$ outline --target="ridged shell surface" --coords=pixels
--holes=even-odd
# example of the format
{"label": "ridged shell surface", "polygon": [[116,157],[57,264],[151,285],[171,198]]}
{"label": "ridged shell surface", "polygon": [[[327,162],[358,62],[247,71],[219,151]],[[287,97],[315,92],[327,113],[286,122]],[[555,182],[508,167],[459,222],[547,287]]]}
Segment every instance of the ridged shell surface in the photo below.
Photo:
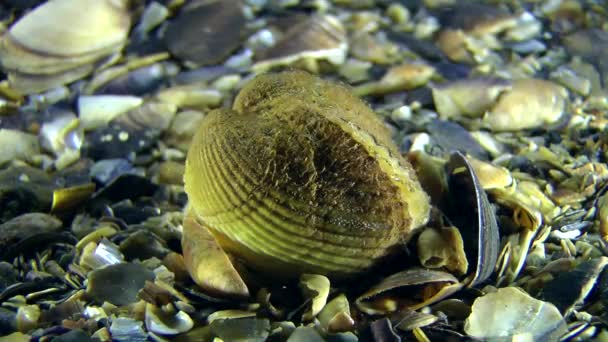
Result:
{"label": "ridged shell surface", "polygon": [[271,272],[296,275],[305,272],[342,276],[361,272],[389,253],[394,246],[407,240],[415,229],[428,221],[429,199],[421,188],[410,165],[399,153],[384,125],[369,108],[346,88],[320,79],[303,72],[285,72],[258,76],[241,90],[231,110],[217,110],[210,113],[199,128],[188,153],[185,177],[185,184],[191,207],[204,225],[208,227],[225,250],[241,258],[254,267]]}

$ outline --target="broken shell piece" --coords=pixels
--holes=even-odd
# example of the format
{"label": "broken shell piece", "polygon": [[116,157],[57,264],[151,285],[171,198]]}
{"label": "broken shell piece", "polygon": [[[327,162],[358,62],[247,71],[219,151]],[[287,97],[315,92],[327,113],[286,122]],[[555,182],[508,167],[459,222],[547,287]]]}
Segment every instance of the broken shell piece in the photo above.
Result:
{"label": "broken shell piece", "polygon": [[489,341],[512,341],[516,340],[557,341],[567,330],[566,324],[561,314],[553,304],[535,299],[520,289],[513,287],[499,289],[476,299],[473,304],[471,314],[465,321],[464,330],[469,336]]}
{"label": "broken shell piece", "polygon": [[444,267],[448,270],[457,274],[461,275],[465,274],[468,268],[468,263],[464,249],[462,238],[458,229],[454,227],[447,227],[438,229],[430,228],[424,230],[419,237],[417,243],[418,256],[423,267],[431,268],[439,268]]}
{"label": "broken shell piece", "polygon": [[81,255],[79,265],[89,269],[97,269],[109,265],[119,264],[124,261],[124,257],[116,245],[104,238],[99,244],[92,242],[88,244],[84,247]]}
{"label": "broken shell piece", "polygon": [[413,89],[426,84],[435,73],[435,69],[431,66],[420,63],[408,63],[390,68],[381,80],[364,84],[356,87],[352,90],[359,96],[374,95],[382,95],[395,92]]}
{"label": "broken shell piece", "polygon": [[352,37],[350,43],[350,54],[356,58],[365,61],[371,62],[377,64],[389,64],[397,61],[399,49],[395,44],[389,41],[382,35],[372,35],[366,32],[360,32]]}
{"label": "broken shell piece", "polygon": [[180,311],[176,313],[170,312],[165,312],[153,304],[147,303],[145,313],[145,323],[148,330],[155,333],[163,335],[177,335],[188,331],[192,329],[194,322],[187,313]]}
{"label": "broken shell piece", "polygon": [[27,161],[35,155],[40,154],[40,147],[38,139],[35,135],[29,134],[18,130],[6,129],[0,129],[0,146],[3,146],[0,150],[0,166],[13,160],[23,160]]}
{"label": "broken shell piece", "polygon": [[505,189],[513,184],[514,180],[509,170],[504,167],[499,166],[470,157],[468,157],[469,162],[474,169],[481,186],[484,190],[497,189]]}
{"label": "broken shell piece", "polygon": [[42,126],[40,132],[40,139],[42,147],[58,156],[63,153],[65,149],[79,150],[82,144],[84,134],[80,128],[79,130],[79,121],[73,113],[66,113],[65,115],[61,115],[49,122],[45,122]]}
{"label": "broken shell piece", "polygon": [[446,272],[430,270],[419,268],[414,268],[391,275],[356,299],[355,303],[362,312],[372,315],[393,312],[403,308],[407,308],[413,310],[432,304],[458,291],[462,286],[454,276]]}
{"label": "broken shell piece", "polygon": [[169,77],[174,76],[178,71],[177,65],[170,63],[160,63],[170,57],[169,53],[164,52],[141,57],[130,59],[121,64],[108,67],[95,73],[95,74],[80,93],[81,95],[104,94],[119,94],[142,95],[155,89]]}
{"label": "broken shell piece", "polygon": [[355,322],[350,314],[350,307],[348,299],[344,294],[341,294],[330,301],[319,314],[318,318],[321,325],[328,333],[333,333],[349,331],[354,328]]}
{"label": "broken shell piece", "polygon": [[460,80],[434,85],[432,89],[433,98],[436,109],[441,118],[445,119],[456,118],[463,116],[468,117],[479,117],[493,106],[499,96],[504,92],[511,89],[511,82],[506,80],[493,78],[478,78],[470,79]]}
{"label": "broken shell piece", "polygon": [[255,72],[263,72],[275,66],[285,65],[289,65],[299,60],[307,58],[326,60],[333,64],[338,65],[343,63],[346,57],[348,47],[345,30],[340,21],[332,16],[318,14],[297,23],[285,32],[284,36],[272,47],[264,51],[256,58],[257,62],[252,67]]}
{"label": "broken shell piece", "polygon": [[217,107],[221,104],[223,97],[222,93],[216,89],[202,88],[196,84],[191,86],[176,86],[164,89],[157,94],[156,96],[161,102],[181,108],[185,107],[194,108],[200,108],[205,109],[211,107]]}
{"label": "broken shell piece", "polygon": [[142,322],[133,318],[121,317],[116,318],[112,319],[112,323],[109,329],[111,334],[111,338],[120,341],[146,341],[148,338],[148,334],[144,331]]}
{"label": "broken shell piece", "polygon": [[107,125],[112,120],[122,114],[132,109],[141,105],[143,101],[141,98],[132,96],[108,95],[95,95],[91,96],[80,96],[78,99],[78,111],[82,127],[86,130],[90,130]]}
{"label": "broken shell piece", "polygon": [[169,128],[177,110],[176,106],[171,104],[152,101],[149,101],[128,111],[128,112],[115,118],[111,123],[116,123],[123,127],[128,129],[131,131],[151,129],[159,131],[164,131]]}
{"label": "broken shell piece", "polygon": [[184,233],[194,237],[187,240],[182,240],[182,244],[185,265],[194,281],[202,288],[213,293],[218,293],[230,296],[245,297],[249,296],[249,290],[227,255],[219,245],[214,236],[198,221],[193,213],[189,213],[184,219],[183,227]]}
{"label": "broken shell piece", "polygon": [[499,97],[497,102],[484,116],[482,120],[483,125],[493,131],[513,131],[541,127],[548,125],[554,124],[561,119],[565,109],[568,97],[568,93],[566,89],[552,82],[538,79],[523,79],[514,81],[512,89],[504,93]]}
{"label": "broken shell piece", "polygon": [[19,307],[16,316],[16,328],[21,332],[25,333],[30,331],[38,327],[41,322],[39,322],[41,317],[41,310],[39,305],[26,305]]}
{"label": "broken shell piece", "polygon": [[307,298],[311,298],[311,308],[303,315],[302,319],[306,321],[312,320],[323,308],[326,304],[330,289],[330,282],[328,278],[322,275],[308,274],[302,274],[300,277],[300,288],[302,289],[303,295]]}

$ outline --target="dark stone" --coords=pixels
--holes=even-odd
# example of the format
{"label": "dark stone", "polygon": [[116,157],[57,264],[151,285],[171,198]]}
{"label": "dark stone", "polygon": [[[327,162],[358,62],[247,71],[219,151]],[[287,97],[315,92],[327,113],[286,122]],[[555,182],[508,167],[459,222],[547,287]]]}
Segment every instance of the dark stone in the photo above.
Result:
{"label": "dark stone", "polygon": [[143,201],[138,201],[135,204],[130,201],[123,201],[116,204],[111,207],[115,217],[123,220],[128,225],[140,223],[151,217],[158,216],[160,212],[157,205],[149,205],[145,203],[139,203]]}
{"label": "dark stone", "polygon": [[0,336],[7,335],[12,333],[16,331],[16,313],[3,307],[0,307]]}
{"label": "dark stone", "polygon": [[237,0],[223,0],[210,2],[194,1],[185,6],[177,18],[169,23],[165,36],[165,41],[170,52],[179,59],[199,65],[206,65],[217,64],[221,62],[240,46],[246,21],[242,11],[242,3]]}
{"label": "dark stone", "polygon": [[120,244],[120,250],[128,260],[138,259],[143,260],[153,257],[155,257],[162,260],[169,251],[165,245],[156,235],[148,231],[141,230],[132,234]]}
{"label": "dark stone", "polygon": [[30,212],[45,212],[50,210],[51,206],[54,186],[53,181],[51,176],[45,172],[31,167],[10,167],[0,173],[0,223],[4,222],[22,214]]}
{"label": "dark stone", "polygon": [[18,242],[30,237],[46,233],[57,232],[61,230],[62,226],[62,222],[53,216],[41,213],[29,213],[14,218],[0,225],[0,250],[3,251],[10,246]]}
{"label": "dark stone", "polygon": [[59,336],[54,337],[51,341],[52,342],[81,342],[92,341],[92,339],[88,334],[81,330],[77,329],[76,330],[72,330]]}
{"label": "dark stone", "polygon": [[431,61],[443,61],[447,60],[445,55],[440,48],[436,46],[433,42],[419,39],[415,37],[410,33],[395,31],[388,31],[388,36],[391,40],[403,45],[408,49],[414,52],[422,57],[426,60]]}
{"label": "dark stone", "polygon": [[17,270],[13,266],[13,265],[7,262],[0,262],[0,292],[4,291],[7,287],[16,283],[18,276]]}
{"label": "dark stone", "polygon": [[88,157],[96,161],[105,159],[124,158],[132,161],[136,158],[138,154],[148,151],[154,146],[160,133],[155,130],[132,131],[119,125],[113,125],[111,126],[102,128],[95,130],[87,135],[83,147],[83,154]]}
{"label": "dark stone", "polygon": [[113,202],[117,202],[126,199],[135,199],[144,196],[152,196],[157,191],[158,186],[147,179],[133,174],[123,174],[98,192],[93,196],[93,200],[106,199]]}
{"label": "dark stone", "polygon": [[[545,284],[540,295],[540,299],[553,303],[564,315],[569,314],[572,310],[577,308],[577,305],[582,305],[585,299],[595,287],[599,278],[606,278],[600,277],[600,273],[604,270],[608,260],[606,257],[600,257],[582,262],[571,271],[558,273],[555,278]],[[606,299],[602,295],[603,289],[600,289],[601,299]],[[605,285],[605,280],[599,284]]]}

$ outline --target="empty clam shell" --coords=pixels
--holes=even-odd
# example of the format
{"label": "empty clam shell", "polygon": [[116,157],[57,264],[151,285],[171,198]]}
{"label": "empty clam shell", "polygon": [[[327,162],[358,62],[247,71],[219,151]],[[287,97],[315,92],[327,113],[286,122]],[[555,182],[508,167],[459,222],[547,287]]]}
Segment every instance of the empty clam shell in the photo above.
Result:
{"label": "empty clam shell", "polygon": [[[473,275],[468,285],[472,287],[486,280],[493,271],[498,257],[499,241],[498,227],[494,212],[480,183],[474,169],[463,154],[456,152],[451,156],[447,165],[448,171],[448,180],[450,192],[456,196],[452,198],[450,206],[451,218],[460,229],[469,261],[474,267]],[[462,215],[462,213],[469,213],[473,211],[474,215]]]}
{"label": "empty clam shell", "polygon": [[33,10],[13,25],[9,31],[9,38],[25,48],[40,54],[46,54],[56,56],[70,56],[86,54],[122,45],[126,38],[130,27],[130,18],[126,10],[127,2],[122,0],[51,0]]}
{"label": "empty clam shell", "polygon": [[9,82],[14,88],[25,93],[34,93],[76,80],[92,72],[98,62],[121,49],[125,42],[130,28],[130,16],[127,9],[127,0],[50,0],[27,14],[14,24],[0,39],[0,62],[9,72]]}
{"label": "empty clam shell", "polygon": [[338,19],[330,15],[322,15],[318,14],[297,23],[286,31],[283,37],[273,46],[264,51],[255,59],[259,61],[254,64],[253,69],[258,72],[263,71],[278,65],[288,65],[303,58],[324,59],[336,64],[342,64],[346,57],[347,45],[346,33],[344,28]]}
{"label": "empty clam shell", "polygon": [[2,64],[6,69],[29,75],[46,75],[49,77],[78,67],[88,63],[92,63],[99,59],[101,55],[109,54],[116,50],[115,45],[102,50],[74,56],[65,56],[49,55],[35,52],[26,49],[11,39],[9,35],[0,39],[0,56],[2,56]]}
{"label": "empty clam shell", "polygon": [[392,275],[388,277],[357,298],[355,302],[358,308],[362,311],[368,314],[384,314],[406,308],[413,310],[432,304],[458,291],[462,286],[454,276],[446,272],[430,270],[419,268],[413,268]]}

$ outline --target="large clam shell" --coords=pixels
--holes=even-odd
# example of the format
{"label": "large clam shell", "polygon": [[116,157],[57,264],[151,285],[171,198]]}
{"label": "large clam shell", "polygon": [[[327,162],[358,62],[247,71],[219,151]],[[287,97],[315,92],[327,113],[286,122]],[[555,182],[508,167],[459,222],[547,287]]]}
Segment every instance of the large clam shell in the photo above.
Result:
{"label": "large clam shell", "polygon": [[130,25],[130,17],[125,11],[126,1],[122,0],[50,0],[43,5],[39,6],[12,26],[9,32],[10,39],[24,47],[36,53],[60,56],[70,56],[86,54],[112,46],[119,46],[125,41]]}
{"label": "large clam shell", "polygon": [[429,202],[408,162],[402,158],[382,123],[369,108],[346,88],[328,83],[303,72],[260,75],[242,89],[236,99],[232,110],[215,110],[206,117],[194,138],[188,154],[185,176],[185,185],[191,206],[200,219],[208,226],[222,247],[260,269],[284,275],[295,275],[306,272],[330,275],[334,277],[357,273],[371,266],[379,258],[389,253],[396,244],[407,240],[415,229],[427,221],[429,209]]}

